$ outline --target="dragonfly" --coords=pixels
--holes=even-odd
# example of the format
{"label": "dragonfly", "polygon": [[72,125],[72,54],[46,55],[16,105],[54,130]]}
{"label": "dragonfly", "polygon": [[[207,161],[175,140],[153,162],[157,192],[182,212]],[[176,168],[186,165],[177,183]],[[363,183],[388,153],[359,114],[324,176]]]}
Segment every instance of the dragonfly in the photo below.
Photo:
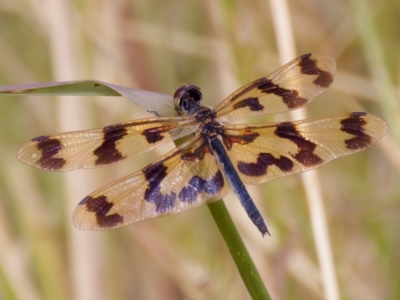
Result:
{"label": "dragonfly", "polygon": [[248,216],[264,237],[269,232],[263,217],[244,184],[260,184],[285,176],[299,173],[317,168],[336,158],[364,150],[382,137],[387,132],[387,125],[382,119],[364,112],[355,112],[308,120],[248,124],[231,122],[252,117],[283,112],[303,107],[328,88],[333,81],[336,67],[335,60],[329,56],[321,54],[305,54],[291,61],[268,76],[255,80],[234,92],[213,109],[201,104],[202,96],[200,88],[194,85],[183,85],[175,91],[173,99],[177,116],[145,118],[112,125],[103,128],[39,136],[29,141],[19,149],[17,157],[22,162],[47,171],[68,171],[116,164],[135,157],[157,147],[185,137],[185,141],[151,164],[90,194],[79,203],[73,215],[73,223],[78,229],[95,230],[106,230],[121,227],[138,221],[180,212],[222,199],[229,191],[228,185],[232,188]]}

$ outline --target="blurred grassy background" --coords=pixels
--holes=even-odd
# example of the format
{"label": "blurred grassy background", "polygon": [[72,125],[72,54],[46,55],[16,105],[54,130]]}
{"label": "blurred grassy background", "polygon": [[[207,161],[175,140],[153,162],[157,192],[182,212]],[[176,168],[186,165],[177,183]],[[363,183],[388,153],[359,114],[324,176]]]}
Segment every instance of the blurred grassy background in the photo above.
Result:
{"label": "blurred grassy background", "polygon": [[[106,168],[65,173],[47,173],[21,164],[14,155],[25,141],[40,135],[102,126],[149,115],[140,108],[122,97],[62,97],[9,97],[0,98],[0,299],[249,299],[248,295],[224,243],[206,207],[158,219],[143,221],[121,229],[107,232],[83,232],[74,228],[71,221],[72,210],[80,200],[95,189],[146,165],[167,149],[159,149],[125,164]],[[274,26],[268,1],[159,1],[100,0],[66,1],[0,0],[0,86],[45,81],[93,79],[170,94],[183,82],[198,85],[202,88],[206,104],[213,106],[243,84],[270,73],[280,66]],[[389,122],[389,133],[378,144],[363,152],[337,160],[319,170],[336,272],[342,299],[400,299],[400,238],[399,131],[400,67],[399,51],[400,5],[398,0],[376,1],[334,1],[299,0],[290,2],[289,7],[298,55],[310,52],[326,53],[337,59],[338,69],[336,79],[330,90],[315,100],[307,109],[311,118],[359,110],[376,114]],[[299,176],[292,176],[263,185],[249,187],[269,226],[272,236],[262,239],[232,194],[225,199],[273,299],[323,299],[323,290],[305,195]],[[282,113],[267,120],[283,120],[289,117]]]}

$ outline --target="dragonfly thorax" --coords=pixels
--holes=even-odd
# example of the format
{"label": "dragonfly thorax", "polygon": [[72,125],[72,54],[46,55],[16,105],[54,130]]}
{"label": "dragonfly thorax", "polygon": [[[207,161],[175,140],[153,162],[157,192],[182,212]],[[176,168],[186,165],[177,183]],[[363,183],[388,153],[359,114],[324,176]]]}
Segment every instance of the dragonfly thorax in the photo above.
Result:
{"label": "dragonfly thorax", "polygon": [[203,138],[207,139],[212,136],[220,135],[223,131],[222,125],[217,121],[208,119],[208,120],[202,123],[201,127],[201,131]]}

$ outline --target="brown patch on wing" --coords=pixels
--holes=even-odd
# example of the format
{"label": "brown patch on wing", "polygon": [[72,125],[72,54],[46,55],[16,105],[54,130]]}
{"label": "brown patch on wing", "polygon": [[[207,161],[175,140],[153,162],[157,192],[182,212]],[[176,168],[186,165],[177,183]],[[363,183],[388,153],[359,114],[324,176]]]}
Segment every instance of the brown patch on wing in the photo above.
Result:
{"label": "brown patch on wing", "polygon": [[207,142],[203,142],[200,146],[193,150],[185,152],[181,157],[181,159],[185,161],[189,161],[196,162],[204,159],[204,158],[207,153],[211,153],[211,151],[209,147],[206,143]]}
{"label": "brown patch on wing", "polygon": [[356,137],[349,139],[345,140],[346,148],[353,150],[357,150],[366,148],[371,145],[371,137],[365,133],[365,129],[363,127],[368,123],[361,117],[367,114],[363,112],[354,112],[349,117],[345,119],[340,122],[342,125],[340,129],[345,132],[353,135]]}
{"label": "brown patch on wing", "polygon": [[235,142],[241,145],[245,145],[253,142],[259,135],[260,134],[256,132],[246,131],[244,134],[240,135],[234,135],[222,134],[224,145],[228,148],[226,149],[230,150]]}
{"label": "brown patch on wing", "polygon": [[165,213],[171,210],[175,206],[176,194],[174,191],[169,194],[161,194],[161,183],[167,175],[167,167],[162,163],[157,163],[157,164],[146,166],[142,171],[148,183],[148,186],[145,192],[144,197],[145,200],[156,205],[156,213]]}
{"label": "brown patch on wing", "polygon": [[116,147],[118,141],[122,139],[128,133],[125,127],[121,125],[111,125],[103,129],[104,133],[104,139],[102,144],[95,150],[94,150],[93,154],[97,156],[96,165],[105,165],[117,162],[123,159],[124,157],[118,150]]}
{"label": "brown patch on wing", "polygon": [[175,127],[171,125],[164,125],[166,126],[161,126],[147,129],[142,132],[143,133],[141,134],[145,136],[148,143],[151,144],[155,143],[163,139],[165,137],[164,136],[160,134],[165,133]]}
{"label": "brown patch on wing", "polygon": [[247,107],[252,111],[260,111],[264,109],[264,106],[260,104],[259,99],[256,97],[251,97],[240,101],[234,104],[233,107],[235,109]]}
{"label": "brown patch on wing", "polygon": [[257,80],[256,80],[249,84],[245,87],[241,89],[239,90],[241,91],[236,91],[232,98],[231,97],[230,102],[234,102],[234,101],[247,93],[262,84],[266,81],[266,78],[261,78]]}
{"label": "brown patch on wing", "polygon": [[267,174],[267,168],[272,165],[276,166],[282,171],[286,172],[291,171],[294,165],[292,160],[286,157],[281,155],[279,158],[275,158],[272,154],[268,153],[258,153],[257,163],[247,163],[242,161],[238,161],[238,170],[242,173],[248,176],[262,176]]}
{"label": "brown patch on wing", "polygon": [[299,64],[301,68],[301,73],[309,75],[318,75],[318,77],[312,82],[315,84],[322,87],[327,88],[330,86],[333,81],[333,74],[330,72],[324,71],[319,68],[316,61],[310,58],[312,54],[306,54],[301,56],[301,60]]}
{"label": "brown patch on wing", "polygon": [[278,125],[276,130],[275,130],[274,134],[282,138],[287,139],[296,144],[299,151],[295,154],[291,156],[305,166],[312,166],[317,165],[322,163],[324,161],[320,157],[313,153],[317,145],[310,141],[305,138],[298,132],[293,124],[289,122],[284,122]]}
{"label": "brown patch on wing", "polygon": [[54,158],[55,155],[59,153],[59,152],[63,147],[62,143],[57,139],[51,138],[47,136],[40,136],[31,140],[37,142],[36,147],[41,152],[41,156],[37,163],[41,168],[51,170],[60,170],[66,163],[65,159],[61,158]]}
{"label": "brown patch on wing", "polygon": [[93,198],[89,196],[85,197],[78,205],[83,205],[86,207],[87,211],[95,213],[97,223],[99,227],[106,228],[112,228],[117,226],[118,224],[123,222],[123,216],[116,213],[107,215],[110,210],[114,205],[113,203],[108,201],[107,197],[103,195]]}
{"label": "brown patch on wing", "polygon": [[295,109],[295,108],[303,106],[304,104],[308,102],[308,100],[299,96],[299,93],[295,90],[291,90],[283,88],[282,88],[278,85],[275,84],[270,80],[263,78],[264,79],[262,84],[257,87],[262,93],[270,94],[274,94],[277,96],[281,97],[283,101],[287,106],[290,109]]}

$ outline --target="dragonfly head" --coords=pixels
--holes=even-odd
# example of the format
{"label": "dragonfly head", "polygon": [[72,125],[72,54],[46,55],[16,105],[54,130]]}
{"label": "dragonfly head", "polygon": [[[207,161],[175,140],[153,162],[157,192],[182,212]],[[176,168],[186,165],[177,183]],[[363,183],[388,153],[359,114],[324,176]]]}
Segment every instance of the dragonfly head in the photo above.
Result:
{"label": "dragonfly head", "polygon": [[174,100],[175,108],[180,115],[192,115],[196,113],[200,107],[200,103],[202,99],[202,94],[199,87],[192,85],[183,85],[178,88],[174,94]]}

